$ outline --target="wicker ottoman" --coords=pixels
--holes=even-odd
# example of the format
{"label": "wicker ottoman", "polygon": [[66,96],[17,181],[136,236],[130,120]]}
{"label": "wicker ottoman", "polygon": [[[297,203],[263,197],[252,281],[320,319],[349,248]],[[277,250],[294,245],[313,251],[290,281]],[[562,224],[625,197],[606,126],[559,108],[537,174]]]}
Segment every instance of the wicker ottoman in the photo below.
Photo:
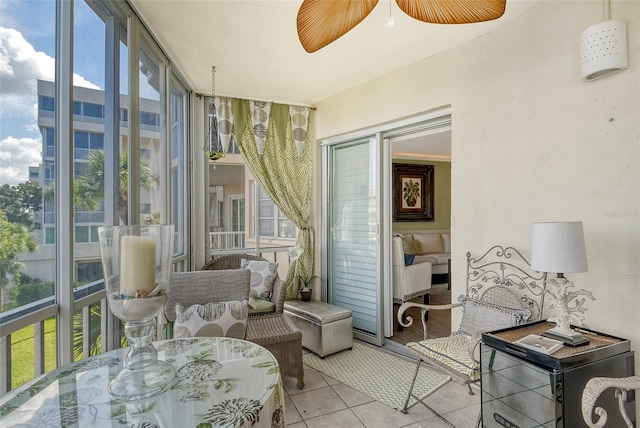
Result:
{"label": "wicker ottoman", "polygon": [[285,375],[297,378],[297,388],[301,390],[304,386],[304,369],[302,359],[302,333],[298,331],[293,330],[281,314],[251,317],[249,318],[247,326],[247,340],[262,346],[269,350],[275,357],[279,364],[281,373]]}

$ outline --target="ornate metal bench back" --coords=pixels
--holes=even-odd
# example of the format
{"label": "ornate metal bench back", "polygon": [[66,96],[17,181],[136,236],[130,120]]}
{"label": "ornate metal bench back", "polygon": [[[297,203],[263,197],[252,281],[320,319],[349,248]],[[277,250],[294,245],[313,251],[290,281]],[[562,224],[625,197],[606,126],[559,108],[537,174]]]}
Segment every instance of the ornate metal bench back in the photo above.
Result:
{"label": "ornate metal bench back", "polygon": [[531,310],[532,314],[530,321],[541,320],[543,315],[546,273],[542,273],[531,270],[529,262],[519,251],[512,247],[503,247],[496,244],[479,258],[475,258],[467,251],[466,295],[479,300],[484,292],[492,286],[503,286],[513,291],[519,298],[523,307]]}

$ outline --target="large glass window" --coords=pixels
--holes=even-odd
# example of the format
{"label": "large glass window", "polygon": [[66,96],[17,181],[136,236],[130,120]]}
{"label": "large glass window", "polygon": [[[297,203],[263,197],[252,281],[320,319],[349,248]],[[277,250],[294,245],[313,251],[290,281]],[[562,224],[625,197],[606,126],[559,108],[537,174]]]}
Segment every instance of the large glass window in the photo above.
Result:
{"label": "large glass window", "polygon": [[[103,290],[97,230],[103,225],[168,221],[180,223],[176,248],[186,254],[186,159],[188,90],[176,82],[172,87],[171,135],[165,126],[168,108],[164,91],[168,61],[141,25],[134,25],[143,33],[127,35],[128,23],[137,19],[126,3],[103,0],[74,1],[72,11],[73,37],[66,38],[63,31],[56,31],[56,5],[69,4],[58,0],[23,1],[19,0],[2,0],[0,23],[8,43],[3,43],[3,62],[15,72],[3,77],[0,110],[0,229],[12,228],[11,240],[20,240],[17,251],[0,262],[10,262],[15,269],[0,278],[0,324],[13,338],[23,338],[14,331],[15,320],[27,314],[36,319],[32,312],[53,307],[69,308],[81,298],[96,293],[92,298],[99,302]],[[71,339],[74,344],[89,340],[92,350],[100,350],[99,338],[108,332],[85,331],[81,312],[75,314],[83,327],[71,333],[68,316],[61,310],[57,316],[66,331],[56,331],[58,323],[51,321],[53,340],[45,338],[45,347],[53,353],[37,356],[47,362],[44,370],[54,369],[56,362],[56,336]],[[73,56],[73,70],[62,70],[62,76],[73,74],[73,87],[69,89],[65,80],[54,82],[56,38],[65,53]],[[30,339],[21,341],[26,345],[11,344],[11,359],[34,357],[34,330],[31,326]],[[32,360],[21,373],[11,373],[10,389],[35,376]],[[133,39],[140,48],[140,64],[130,71],[128,41]],[[140,179],[140,190],[129,196],[126,184],[132,171]],[[61,101],[69,103],[72,111],[56,111],[61,120],[57,122],[54,112]],[[73,93],[73,100],[56,100],[57,86],[61,86],[61,93]],[[137,96],[136,115],[129,115],[130,96]],[[131,143],[141,153],[132,160],[127,158]],[[129,200],[139,214],[139,218],[128,218]],[[70,227],[61,212],[74,217],[68,236],[60,237]],[[59,199],[73,202],[56,213]],[[73,268],[57,262],[57,258],[74,261]],[[74,150],[71,159],[64,158],[69,143]],[[70,278],[73,283],[56,284],[59,277]],[[59,189],[54,188],[56,182],[73,184]],[[130,136],[130,126],[140,130],[139,135]],[[72,129],[55,129],[57,123],[63,128],[68,120]],[[57,136],[69,134],[72,138],[56,141]],[[62,164],[55,151],[58,147],[62,149]],[[176,142],[168,151],[168,136]],[[61,8],[64,17],[69,19],[69,9]],[[62,358],[68,360],[68,351],[61,349]],[[117,347],[120,341],[116,338],[108,342]],[[75,358],[81,358],[84,353],[74,350]],[[17,213],[11,212],[12,207],[20,205]],[[9,248],[5,243],[0,241],[0,248]],[[99,310],[99,304],[90,311]]]}
{"label": "large glass window", "polygon": [[[53,305],[54,287],[54,257],[53,246],[44,246],[48,242],[53,242],[53,229],[42,228],[42,193],[44,183],[54,180],[55,168],[52,162],[46,162],[42,155],[52,154],[55,146],[53,129],[54,107],[53,92],[39,92],[40,82],[54,80],[55,70],[56,3],[52,0],[33,1],[3,0],[0,9],[0,26],[2,33],[2,68],[11,72],[3,73],[0,97],[0,231],[0,266],[0,321],[4,328],[7,317],[18,316],[22,307],[42,300]],[[11,350],[9,356],[14,362],[13,366],[22,367],[21,372],[9,373],[7,377],[14,387],[35,376],[33,358],[34,336],[32,327],[16,332],[3,347],[9,345]],[[55,338],[53,338],[53,352],[47,352],[44,357],[46,371],[56,367]],[[40,173],[31,175],[30,169]],[[1,364],[6,367],[4,356]]]}
{"label": "large glass window", "polygon": [[[162,164],[166,152],[166,139],[164,133],[160,131],[166,127],[159,125],[164,116],[160,114],[163,112],[164,89],[161,84],[160,74],[164,72],[164,67],[159,59],[153,54],[153,50],[144,45],[140,50],[139,86],[140,118],[139,152],[141,161],[140,176],[140,205],[141,223],[148,224],[167,222],[163,217],[162,209],[164,202],[163,196],[165,192],[161,192],[161,187],[167,184],[159,182],[162,176],[161,172],[167,171]],[[146,205],[151,207],[148,213],[143,213],[141,208]],[[149,157],[141,155],[143,150],[149,153]]]}
{"label": "large glass window", "polygon": [[170,113],[171,135],[171,151],[170,176],[171,196],[172,196],[170,204],[171,212],[171,221],[175,226],[175,231],[174,254],[181,255],[186,253],[185,240],[187,232],[186,225],[186,209],[187,205],[186,194],[186,171],[185,164],[187,140],[186,124],[187,118],[187,96],[185,88],[174,79],[171,84],[171,109]]}

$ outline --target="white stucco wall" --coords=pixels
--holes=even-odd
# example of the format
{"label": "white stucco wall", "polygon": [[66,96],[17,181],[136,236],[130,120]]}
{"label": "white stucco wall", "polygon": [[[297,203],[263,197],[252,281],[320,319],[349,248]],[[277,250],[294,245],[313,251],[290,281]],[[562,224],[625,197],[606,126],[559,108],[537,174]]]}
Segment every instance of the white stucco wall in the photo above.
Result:
{"label": "white stucco wall", "polygon": [[[631,339],[636,354],[640,351],[640,1],[611,1],[611,18],[627,21],[629,69],[594,82],[583,82],[580,77],[580,34],[586,28],[603,20],[603,6],[601,1],[541,1],[484,37],[450,51],[409,66],[321,102],[315,114],[315,133],[318,140],[449,105],[452,109],[452,238],[453,297],[464,291],[465,251],[480,252],[497,243],[515,246],[529,259],[532,223],[538,221],[583,220],[589,264],[587,273],[567,275],[580,288],[591,290],[598,300],[589,304],[585,326]],[[459,325],[459,315],[453,315],[452,326]]]}

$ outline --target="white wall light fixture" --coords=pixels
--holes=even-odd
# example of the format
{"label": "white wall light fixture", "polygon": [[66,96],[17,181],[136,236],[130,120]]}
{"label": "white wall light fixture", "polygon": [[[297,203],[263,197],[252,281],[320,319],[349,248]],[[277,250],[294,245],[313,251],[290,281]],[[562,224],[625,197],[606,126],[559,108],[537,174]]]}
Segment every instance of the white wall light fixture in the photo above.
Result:
{"label": "white wall light fixture", "polygon": [[618,20],[610,20],[609,4],[609,0],[604,0],[604,11],[605,21],[596,24],[584,30],[581,35],[581,75],[583,80],[590,81],[598,79],[628,68],[627,43],[626,22]]}

